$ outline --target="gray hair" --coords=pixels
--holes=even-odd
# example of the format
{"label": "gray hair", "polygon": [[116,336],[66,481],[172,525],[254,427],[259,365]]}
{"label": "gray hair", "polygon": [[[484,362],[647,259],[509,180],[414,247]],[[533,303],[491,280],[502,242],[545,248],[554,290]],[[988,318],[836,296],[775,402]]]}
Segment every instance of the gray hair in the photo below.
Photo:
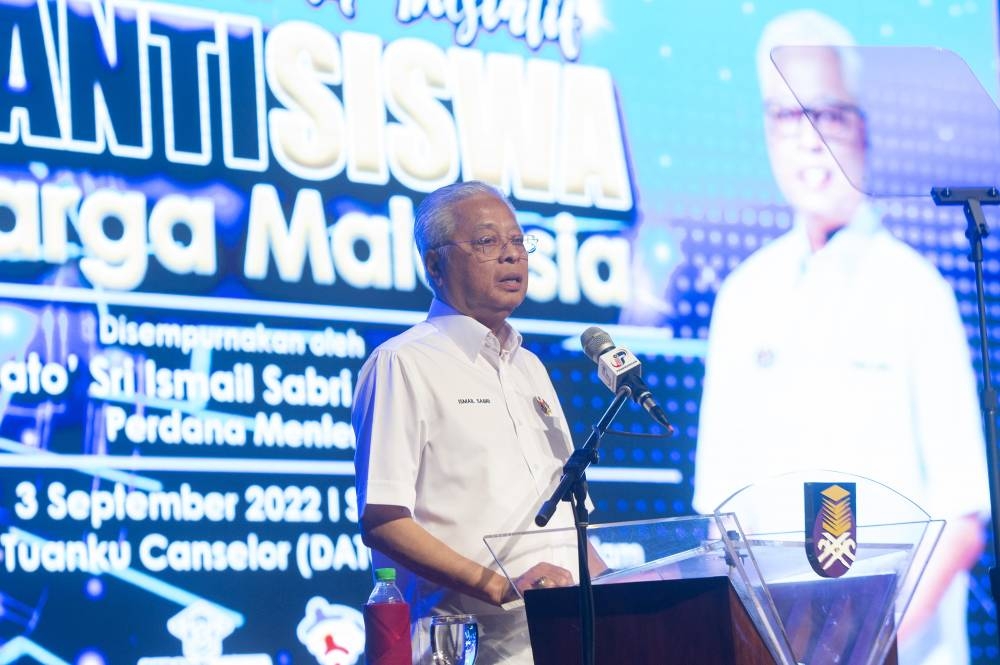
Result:
{"label": "gray hair", "polygon": [[797,10],[782,14],[770,21],[763,30],[757,47],[756,56],[758,76],[762,90],[767,72],[773,71],[775,66],[771,59],[772,49],[779,46],[830,46],[840,59],[843,80],[848,91],[857,99],[860,92],[861,57],[852,47],[857,45],[850,32],[841,24],[823,13],[812,10]]}
{"label": "gray hair", "polygon": [[450,241],[458,222],[452,210],[454,205],[466,199],[482,194],[494,196],[501,201],[515,214],[514,209],[507,197],[495,187],[480,181],[468,181],[455,183],[438,189],[426,196],[416,209],[413,234],[418,250],[422,259],[426,258],[427,251]]}

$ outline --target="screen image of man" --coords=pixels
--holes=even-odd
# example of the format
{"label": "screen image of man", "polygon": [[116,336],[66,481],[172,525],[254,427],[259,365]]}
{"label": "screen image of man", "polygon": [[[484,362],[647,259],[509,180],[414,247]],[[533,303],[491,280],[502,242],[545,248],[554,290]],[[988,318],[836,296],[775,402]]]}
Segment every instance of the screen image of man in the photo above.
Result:
{"label": "screen image of man", "polygon": [[[538,358],[521,345],[522,338],[506,320],[525,298],[528,279],[528,254],[536,247],[534,238],[524,234],[508,201],[496,189],[478,182],[458,183],[431,193],[417,209],[414,234],[434,296],[427,319],[376,348],[360,372],[352,418],[357,437],[356,474],[362,533],[377,566],[397,567],[399,584],[411,607],[414,656],[426,656],[429,616],[450,613],[476,614],[480,624],[479,665],[532,663],[524,611],[499,608],[518,594],[498,568],[482,540],[485,535],[529,530],[537,510],[561,476],[563,465],[573,448],[569,430],[552,383]],[[576,554],[572,534],[565,552],[558,547],[515,579],[517,589],[571,584]],[[548,528],[569,527],[574,523],[567,504],[562,504]]]}
{"label": "screen image of man", "polygon": [[[900,663],[969,663],[965,618],[969,570],[983,549],[982,521],[989,508],[985,453],[969,350],[952,289],[921,255],[889,233],[865,196],[849,184],[862,181],[868,140],[863,109],[857,107],[856,73],[850,50],[829,46],[782,66],[798,82],[794,96],[769,58],[773,46],[852,45],[852,36],[834,20],[810,10],[781,15],[765,28],[758,50],[758,68],[763,99],[765,135],[773,176],[794,214],[793,228],[749,257],[728,276],[718,293],[712,313],[695,464],[694,509],[707,513],[743,486],[786,471],[827,468],[869,477],[897,490],[947,525],[899,629]],[[824,142],[837,142],[836,162]]]}

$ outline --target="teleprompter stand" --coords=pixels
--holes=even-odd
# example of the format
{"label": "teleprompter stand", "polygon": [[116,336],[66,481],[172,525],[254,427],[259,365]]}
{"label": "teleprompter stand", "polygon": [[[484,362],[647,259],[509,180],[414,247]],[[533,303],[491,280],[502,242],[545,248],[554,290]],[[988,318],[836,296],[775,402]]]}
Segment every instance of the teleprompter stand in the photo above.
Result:
{"label": "teleprompter stand", "polygon": [[938,206],[962,206],[967,222],[965,234],[970,244],[969,259],[974,265],[981,358],[981,382],[980,402],[986,439],[992,513],[991,524],[994,547],[994,564],[989,571],[992,598],[995,606],[1000,607],[1000,571],[997,564],[1000,559],[1000,482],[1000,463],[997,458],[997,420],[998,398],[992,383],[990,364],[990,342],[986,308],[983,263],[984,259],[983,240],[989,233],[982,205],[1000,205],[1000,192],[995,186],[986,188],[964,187],[936,187],[931,189],[931,196]]}

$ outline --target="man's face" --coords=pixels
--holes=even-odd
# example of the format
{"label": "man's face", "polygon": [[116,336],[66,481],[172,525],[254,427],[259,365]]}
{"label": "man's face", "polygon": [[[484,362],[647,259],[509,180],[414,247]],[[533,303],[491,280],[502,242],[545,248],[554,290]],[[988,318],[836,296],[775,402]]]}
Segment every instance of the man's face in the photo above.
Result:
{"label": "man's face", "polygon": [[[512,311],[522,303],[526,294],[528,278],[527,254],[522,245],[508,241],[523,238],[523,232],[509,208],[498,198],[485,193],[471,196],[453,205],[452,211],[458,222],[449,244],[428,252],[425,266],[429,277],[433,280],[442,299],[457,310],[476,319],[496,332]],[[493,238],[501,247],[492,257],[482,252],[478,243],[487,238]]]}
{"label": "man's face", "polygon": [[[769,156],[776,181],[789,204],[810,223],[825,231],[831,231],[848,223],[863,197],[849,182],[861,183],[863,179],[865,148],[864,120],[845,84],[838,55],[833,49],[807,49],[800,57],[782,62],[782,71],[793,84],[801,106],[777,71],[773,69],[764,77],[765,129]],[[803,112],[803,106],[820,129],[836,155],[835,159]],[[844,173],[850,174],[850,182]]]}

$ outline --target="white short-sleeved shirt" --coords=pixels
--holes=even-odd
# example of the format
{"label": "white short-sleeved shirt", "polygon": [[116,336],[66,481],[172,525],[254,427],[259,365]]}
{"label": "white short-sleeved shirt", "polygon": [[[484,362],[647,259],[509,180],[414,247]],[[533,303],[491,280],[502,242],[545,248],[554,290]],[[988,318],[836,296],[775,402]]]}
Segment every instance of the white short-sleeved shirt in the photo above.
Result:
{"label": "white short-sleeved shirt", "polygon": [[[829,468],[875,479],[908,497],[937,519],[988,513],[989,502],[984,444],[968,345],[952,290],[935,269],[912,249],[892,236],[867,206],[816,253],[812,253],[802,223],[743,262],[727,279],[716,298],[710,332],[696,456],[694,508],[709,513],[733,492],[750,483],[789,471]],[[966,577],[961,575],[941,607],[920,652],[937,652],[944,660],[901,658],[901,662],[966,663],[965,606]]]}
{"label": "white short-sleeved shirt", "polygon": [[[521,345],[521,336],[507,325],[504,344],[482,324],[435,299],[426,320],[376,348],[359,375],[352,418],[357,438],[356,470],[359,508],[371,503],[407,507],[419,525],[464,556],[494,570],[500,571],[483,540],[484,535],[534,530],[533,517],[561,476],[563,465],[574,447],[553,385],[539,359]],[[397,567],[397,581],[411,605],[416,649],[425,648],[426,617],[443,613],[471,613],[479,616],[481,663],[531,663],[523,610],[508,612],[429,582],[373,551],[374,565]],[[556,546],[541,557],[575,571],[575,541],[572,533],[558,537]],[[571,527],[574,521],[566,503],[561,505],[546,530]]]}

